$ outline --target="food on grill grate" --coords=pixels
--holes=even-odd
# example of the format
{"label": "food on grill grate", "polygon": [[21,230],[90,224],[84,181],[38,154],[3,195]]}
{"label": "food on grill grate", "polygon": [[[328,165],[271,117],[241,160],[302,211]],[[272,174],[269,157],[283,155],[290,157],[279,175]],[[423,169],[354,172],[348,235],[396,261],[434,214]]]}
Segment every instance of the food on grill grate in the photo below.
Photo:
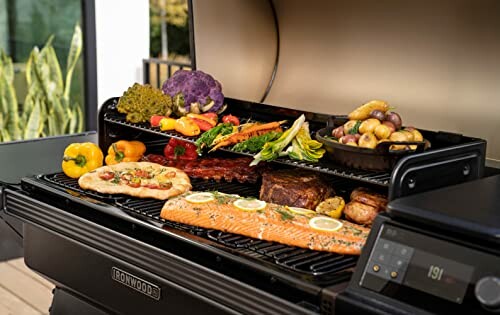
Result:
{"label": "food on grill grate", "polygon": [[128,88],[120,98],[116,108],[118,112],[127,114],[126,119],[128,121],[134,123],[146,122],[150,120],[151,116],[156,115],[168,116],[171,114],[172,100],[170,96],[163,94],[161,90],[154,88],[150,85],[143,85],[136,83],[133,86]]}
{"label": "food on grill grate", "polygon": [[184,171],[189,177],[193,178],[212,179],[218,181],[222,179],[229,182],[236,180],[241,183],[246,182],[255,183],[259,178],[262,171],[267,168],[266,166],[250,167],[249,165],[252,159],[247,157],[231,158],[204,158],[193,161],[169,160],[160,155],[152,154],[148,154],[142,160],[160,164],[165,166],[174,167]]}
{"label": "food on grill grate", "polygon": [[373,221],[378,213],[385,210],[387,203],[387,198],[380,194],[375,193],[365,188],[356,188],[351,194],[351,201],[345,206],[344,213],[347,219],[351,220],[357,223],[367,225],[371,225]]}
{"label": "food on grill grate", "polygon": [[168,200],[163,207],[160,216],[167,220],[201,227],[209,229],[214,229],[269,241],[272,241],[288,245],[322,251],[334,252],[344,254],[359,255],[369,233],[369,229],[343,220],[343,226],[338,231],[319,231],[310,226],[308,216],[295,214],[283,206],[269,203],[261,210],[249,211],[242,210],[232,204],[242,198],[214,192],[214,200],[199,204],[194,204],[186,200],[185,196],[181,196]]}
{"label": "food on grill grate", "polygon": [[124,194],[141,198],[151,198],[163,200],[179,195],[191,189],[190,181],[187,175],[183,172],[175,168],[161,166],[155,163],[141,162],[123,162],[113,165],[100,167],[91,172],[87,173],[81,177],[78,182],[81,188],[96,191],[100,193],[111,194]]}
{"label": "food on grill grate", "polygon": [[314,210],[320,202],[334,194],[333,189],[316,173],[304,170],[294,170],[281,170],[273,172],[264,173],[262,179],[262,184],[260,192],[260,199],[265,201],[283,205],[304,208]]}
{"label": "food on grill grate", "polygon": [[345,206],[344,213],[347,219],[348,219],[359,224],[367,225],[371,225],[379,211],[379,208],[368,205],[355,201],[351,201]]}
{"label": "food on grill grate", "polygon": [[210,151],[214,151],[221,147],[233,145],[247,140],[252,137],[262,135],[273,131],[276,132],[281,132],[282,130],[280,126],[287,121],[281,121],[277,122],[272,122],[263,124],[259,123],[256,123],[236,133],[232,134],[222,141],[217,143]]}
{"label": "food on grill grate", "polygon": [[353,190],[350,196],[351,201],[357,201],[371,206],[380,208],[383,210],[385,210],[388,201],[386,196],[374,192],[368,189],[364,188],[358,188]]}

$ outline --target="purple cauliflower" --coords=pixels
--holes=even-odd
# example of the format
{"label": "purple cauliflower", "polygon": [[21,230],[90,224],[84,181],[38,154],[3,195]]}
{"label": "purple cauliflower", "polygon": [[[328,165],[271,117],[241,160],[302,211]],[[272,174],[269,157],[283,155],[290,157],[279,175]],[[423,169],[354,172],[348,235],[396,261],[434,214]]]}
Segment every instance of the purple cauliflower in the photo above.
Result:
{"label": "purple cauliflower", "polygon": [[162,86],[163,92],[171,96],[173,100],[175,111],[177,115],[181,116],[191,112],[195,113],[212,112],[221,113],[225,108],[221,84],[210,75],[198,70],[197,71],[177,70],[174,75],[165,81]]}

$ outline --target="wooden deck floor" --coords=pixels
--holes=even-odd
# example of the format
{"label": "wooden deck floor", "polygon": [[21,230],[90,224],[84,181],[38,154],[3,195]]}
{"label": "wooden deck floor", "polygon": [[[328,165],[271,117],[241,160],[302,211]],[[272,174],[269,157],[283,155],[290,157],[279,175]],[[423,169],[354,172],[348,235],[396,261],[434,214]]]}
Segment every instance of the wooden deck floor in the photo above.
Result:
{"label": "wooden deck floor", "polygon": [[52,299],[52,291],[54,285],[41,277],[25,266],[23,258],[0,262],[0,315],[17,315],[48,314]]}

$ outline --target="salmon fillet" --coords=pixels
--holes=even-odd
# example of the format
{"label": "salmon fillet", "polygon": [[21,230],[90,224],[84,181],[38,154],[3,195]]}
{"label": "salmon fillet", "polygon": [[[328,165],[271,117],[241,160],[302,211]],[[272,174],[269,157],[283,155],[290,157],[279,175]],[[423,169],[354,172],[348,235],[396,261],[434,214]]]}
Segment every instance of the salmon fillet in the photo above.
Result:
{"label": "salmon fillet", "polygon": [[320,251],[334,252],[341,254],[359,255],[369,233],[369,229],[346,221],[341,220],[343,225],[339,230],[332,232],[316,230],[310,227],[309,222],[310,217],[299,215],[289,211],[286,207],[270,203],[262,210],[254,211],[243,211],[231,204],[239,197],[214,192],[215,200],[199,204],[186,201],[185,197],[195,192],[189,192],[183,195],[170,199],[164,204],[160,216],[164,219],[180,223],[237,234],[259,239]]}

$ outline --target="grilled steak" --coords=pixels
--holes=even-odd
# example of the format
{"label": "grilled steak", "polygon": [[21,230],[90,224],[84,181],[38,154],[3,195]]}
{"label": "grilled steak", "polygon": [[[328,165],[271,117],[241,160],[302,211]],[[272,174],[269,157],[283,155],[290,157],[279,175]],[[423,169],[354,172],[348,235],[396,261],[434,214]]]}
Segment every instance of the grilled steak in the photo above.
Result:
{"label": "grilled steak", "polygon": [[277,204],[304,208],[314,210],[319,203],[333,194],[333,189],[325,182],[321,178],[318,174],[309,171],[292,169],[294,170],[281,170],[263,174],[262,180],[262,184],[260,192],[260,199],[269,202]]}

